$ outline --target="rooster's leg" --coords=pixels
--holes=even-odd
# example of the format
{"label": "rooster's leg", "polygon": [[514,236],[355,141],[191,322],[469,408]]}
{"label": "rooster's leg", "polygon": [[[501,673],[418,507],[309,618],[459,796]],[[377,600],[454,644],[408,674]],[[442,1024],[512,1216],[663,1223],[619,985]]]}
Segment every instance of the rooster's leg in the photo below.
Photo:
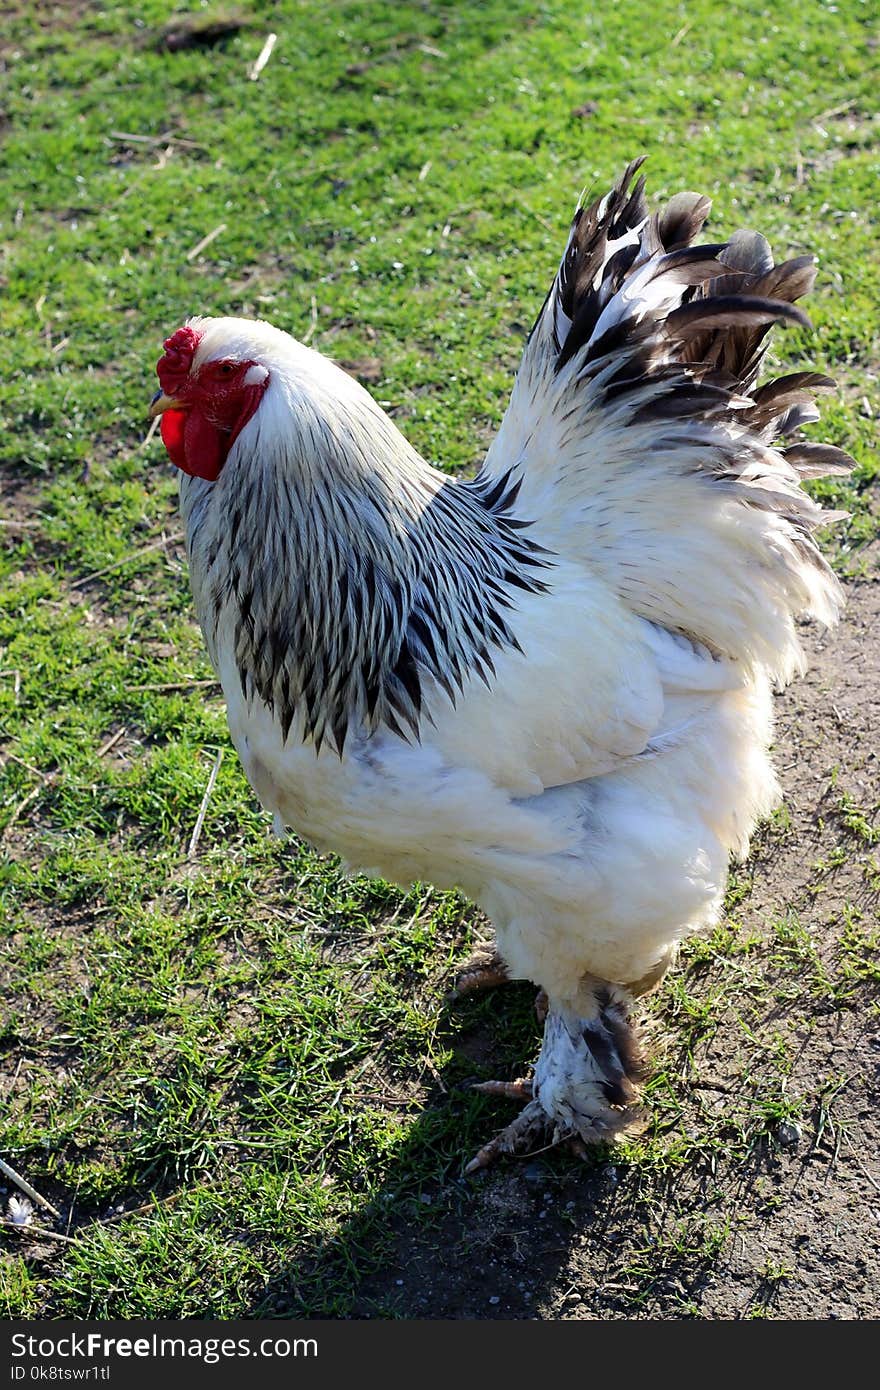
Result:
{"label": "rooster's leg", "polygon": [[593,980],[576,1013],[549,1004],[541,1052],[529,1090],[524,1083],[482,1083],[480,1088],[490,1093],[531,1098],[518,1117],[478,1152],[465,1171],[472,1174],[503,1155],[526,1154],[567,1141],[582,1153],[584,1146],[606,1142],[639,1120],[638,1084],[642,1074],[641,1054],[628,1014],[633,995],[625,988]]}

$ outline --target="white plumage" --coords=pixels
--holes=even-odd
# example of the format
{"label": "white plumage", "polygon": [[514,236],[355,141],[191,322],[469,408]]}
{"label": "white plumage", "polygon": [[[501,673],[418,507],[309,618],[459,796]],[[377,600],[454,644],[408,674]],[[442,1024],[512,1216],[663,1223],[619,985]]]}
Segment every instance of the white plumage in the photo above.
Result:
{"label": "white plumage", "polygon": [[253,788],[277,819],[361,872],[461,889],[490,916],[506,970],[540,984],[549,1001],[544,1043],[527,1109],[474,1162],[554,1136],[601,1140],[632,1120],[640,1065],[627,1014],[633,997],[660,979],[682,938],[718,919],[730,855],[745,855],[753,828],[779,798],[770,758],[772,685],[787,682],[803,663],[794,621],[802,613],[833,623],[841,591],[811,538],[823,514],[801,489],[802,477],[846,467],[840,451],[791,442],[798,425],[815,418],[810,395],[829,382],[806,372],[757,388],[765,332],[777,318],[803,319],[790,303],[812,284],[805,259],[774,267],[764,238],[742,232],[723,245],[691,248],[709,204],[685,193],[651,219],[633,165],[601,203],[578,211],[559,271],[531,336],[506,415],[478,480],[458,484],[427,466],[363,389],[318,354],[264,323],[198,318],[171,338],[161,365],[163,436],[185,472],[181,493],[197,612],[227,699],[231,734]]}

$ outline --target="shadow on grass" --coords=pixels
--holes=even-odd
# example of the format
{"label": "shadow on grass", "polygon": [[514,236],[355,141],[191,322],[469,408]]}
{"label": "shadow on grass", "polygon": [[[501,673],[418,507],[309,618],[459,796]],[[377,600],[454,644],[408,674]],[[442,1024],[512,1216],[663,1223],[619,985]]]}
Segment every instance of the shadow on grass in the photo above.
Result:
{"label": "shadow on grass", "polygon": [[[798,1205],[836,1156],[820,1098],[816,1114],[806,1115],[801,1152],[788,1149],[772,1116],[763,1120],[753,1109],[746,1125],[731,1087],[717,1115],[700,1108],[656,1105],[644,1144],[597,1149],[583,1162],[558,1150],[504,1162],[473,1179],[462,1176],[466,1159],[515,1112],[512,1104],[488,1101],[468,1090],[461,1059],[477,1056],[482,1072],[497,1066],[499,1046],[528,1023],[533,990],[518,986],[497,992],[490,1000],[468,1001],[443,1015],[458,1055],[440,1075],[389,1166],[383,1184],[330,1237],[302,1244],[295,1263],[275,1274],[249,1306],[248,1316],[266,1318],[448,1318],[481,1319],[771,1316],[791,1268],[768,1259],[760,1268],[762,1237],[756,1234],[748,1274],[738,1268],[737,1230],[746,1213],[761,1229],[781,1207]],[[666,1058],[672,1076],[686,1074],[686,1052]],[[712,1291],[721,1277],[729,1286],[720,1305]]]}
{"label": "shadow on grass", "polygon": [[[581,1223],[561,1220],[553,1204],[573,1182],[561,1157],[544,1155],[526,1160],[511,1160],[487,1175],[471,1180],[462,1176],[464,1154],[450,1162],[438,1157],[438,1139],[448,1130],[448,1121],[433,1111],[434,1105],[447,1111],[452,1097],[436,1089],[427,1101],[427,1110],[412,1126],[380,1189],[329,1238],[302,1245],[294,1264],[277,1274],[251,1304],[247,1317],[505,1318],[531,1316],[530,1305],[556,1286]],[[594,1192],[588,1222],[602,1221],[602,1179],[594,1171],[578,1173],[578,1185]],[[483,1127],[489,1133],[508,1117],[483,1115]]]}
{"label": "shadow on grass", "polygon": [[[440,1072],[391,1162],[381,1187],[329,1237],[302,1244],[296,1262],[275,1275],[250,1305],[246,1317],[527,1319],[562,1290],[572,1316],[583,1316],[596,1287],[581,1287],[566,1270],[581,1247],[605,1253],[605,1263],[615,1263],[616,1246],[638,1203],[635,1186],[622,1178],[614,1150],[602,1145],[584,1162],[556,1148],[523,1158],[507,1158],[471,1179],[463,1175],[466,1162],[489,1137],[516,1114],[516,1103],[490,1100],[470,1090],[470,1080],[511,1073],[507,1042],[533,1028],[533,986],[507,986],[488,998],[467,1000],[443,1010],[442,1028],[456,1052],[453,1061]],[[701,1271],[682,1271],[691,1284]],[[517,1055],[528,1056],[528,1044]]]}

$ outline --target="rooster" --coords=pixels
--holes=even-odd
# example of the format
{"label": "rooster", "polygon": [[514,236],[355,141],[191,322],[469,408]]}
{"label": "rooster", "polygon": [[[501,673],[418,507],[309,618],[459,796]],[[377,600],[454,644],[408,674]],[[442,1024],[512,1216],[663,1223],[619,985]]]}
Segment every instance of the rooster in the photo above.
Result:
{"label": "rooster", "polygon": [[360,873],[463,890],[492,920],[497,944],[462,975],[462,990],[519,977],[540,985],[545,1027],[540,1055],[529,1081],[485,1083],[486,1089],[526,1101],[521,1113],[471,1160],[470,1172],[500,1156],[567,1140],[577,1147],[609,1140],[636,1121],[643,1061],[632,1018],[634,1001],[661,980],[685,937],[719,919],[730,856],[745,856],[752,830],[780,798],[771,760],[771,692],[803,668],[795,621],[805,615],[831,626],[842,604],[841,588],[814,541],[815,527],[835,519],[801,489],[805,479],[849,470],[843,451],[796,437],[817,415],[812,396],[834,382],[807,370],[757,384],[771,325],[808,322],[795,302],[813,286],[811,256],[776,264],[762,235],[740,230],[724,243],[694,245],[711,203],[687,191],[650,216],[636,160],[602,199],[577,208],[560,265],[527,343],[508,409],[477,477],[459,482],[424,461],[364,389],[327,359],[266,322],[197,316],[166,340],[152,412],[178,469],[195,609],[227,702],[230,733],[254,792],[276,819]]}

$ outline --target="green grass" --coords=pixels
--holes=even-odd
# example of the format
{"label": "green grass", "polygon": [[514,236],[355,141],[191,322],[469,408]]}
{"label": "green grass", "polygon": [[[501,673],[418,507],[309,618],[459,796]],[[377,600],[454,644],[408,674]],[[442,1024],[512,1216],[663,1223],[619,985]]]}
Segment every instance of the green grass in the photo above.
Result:
{"label": "green grass", "polygon": [[[857,457],[854,478],[817,485],[822,497],[852,512],[837,541],[836,564],[854,574],[878,528],[873,423],[862,402],[877,396],[876,68],[869,40],[870,6],[849,0],[792,9],[626,0],[615,6],[517,0],[415,4],[243,3],[241,32],[214,48],[161,52],[154,39],[171,6],[107,4],[14,6],[4,25],[3,165],[0,462],[5,507],[0,564],[0,732],[3,738],[0,1052],[7,1098],[0,1121],[0,1151],[71,1218],[67,1244],[6,1237],[0,1312],[113,1317],[237,1316],[350,1312],[364,1271],[381,1262],[400,1222],[426,1229],[471,1200],[460,1163],[493,1129],[499,1110],[463,1087],[472,1076],[516,1073],[538,1046],[527,990],[451,1011],[443,996],[476,926],[473,912],[457,898],[344,879],[335,863],[298,844],[274,842],[227,741],[223,707],[193,624],[170,466],[144,420],[161,341],[191,311],[265,316],[343,362],[371,362],[372,389],[426,457],[448,469],[475,465],[502,413],[525,332],[542,300],[579,189],[602,186],[636,153],[647,151],[651,195],[694,186],[714,195],[713,239],[744,221],[765,230],[779,251],[820,253],[814,332],[780,336],[776,354],[788,366],[811,362],[840,380],[820,432]],[[649,1088],[655,1127],[623,1153],[645,1181],[710,1152],[745,1156],[780,1117],[778,1094],[791,1051],[771,1048],[731,1112],[685,1134],[680,1123],[688,1061],[726,1017],[746,1048],[771,999],[795,980],[834,1002],[877,975],[876,930],[852,918],[833,980],[792,918],[761,948],[735,925],[742,897],[732,895],[732,925],[698,947],[657,1004],[673,1050]],[[684,1220],[666,1250],[635,1260],[645,1288],[687,1248],[713,1263],[725,1225]],[[851,840],[876,847],[873,813],[844,799],[833,809]],[[187,849],[217,750],[225,751],[195,856]],[[258,83],[247,73],[270,27],[279,43]],[[466,1046],[472,1034],[488,1040],[492,1065]],[[223,223],[204,253],[187,253]]]}

